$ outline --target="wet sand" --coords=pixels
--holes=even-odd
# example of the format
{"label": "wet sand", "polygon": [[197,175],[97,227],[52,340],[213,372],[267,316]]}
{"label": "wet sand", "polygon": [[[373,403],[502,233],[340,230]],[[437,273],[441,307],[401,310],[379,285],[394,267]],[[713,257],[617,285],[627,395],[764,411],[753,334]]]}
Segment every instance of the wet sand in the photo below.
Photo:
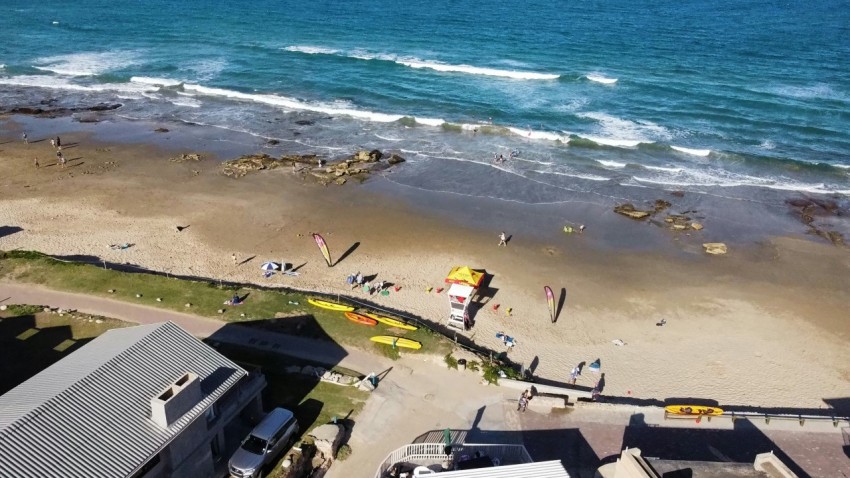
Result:
{"label": "wet sand", "polygon": [[[408,190],[393,183],[390,176],[372,178],[363,185],[324,186],[300,180],[287,168],[257,173],[235,180],[219,174],[217,160],[262,150],[262,140],[211,144],[209,131],[171,126],[170,133],[152,133],[152,124],[106,123],[70,127],[67,121],[10,118],[0,123],[0,227],[0,250],[31,249],[55,255],[82,255],[174,273],[359,296],[344,283],[347,275],[358,271],[401,286],[400,291],[371,300],[442,324],[449,310],[446,293],[425,292],[426,287],[444,287],[443,278],[454,264],[486,269],[492,276],[490,301],[475,313],[475,327],[466,334],[479,344],[500,352],[504,347],[494,335],[501,330],[519,342],[507,354],[545,379],[566,382],[574,364],[600,359],[605,377],[603,394],[641,398],[711,398],[725,405],[825,408],[824,399],[846,397],[850,380],[847,309],[850,292],[850,256],[847,249],[798,236],[751,240],[744,223],[740,236],[730,236],[730,254],[716,257],[703,254],[701,243],[718,239],[731,228],[708,219],[705,230],[683,236],[586,206],[560,213],[591,224],[584,235],[560,233],[561,224],[539,231],[553,213],[552,206],[534,206]],[[267,259],[300,265],[301,276],[263,278],[258,266]],[[542,286],[566,291],[566,300],[556,323],[550,321]],[[334,258],[354,248],[340,264],[328,269],[308,234],[322,232]],[[48,137],[61,135],[68,166],[62,170],[55,161]],[[201,152],[206,159],[179,163],[168,161],[179,152]],[[577,383],[592,386],[600,377],[586,370]],[[496,247],[501,229],[512,237],[507,247]],[[116,243],[134,243],[131,249],[116,252],[107,246]],[[19,140],[24,122],[32,144]],[[232,264],[233,252],[242,260],[254,258],[240,266]],[[31,162],[37,154],[43,167],[36,169]]]}

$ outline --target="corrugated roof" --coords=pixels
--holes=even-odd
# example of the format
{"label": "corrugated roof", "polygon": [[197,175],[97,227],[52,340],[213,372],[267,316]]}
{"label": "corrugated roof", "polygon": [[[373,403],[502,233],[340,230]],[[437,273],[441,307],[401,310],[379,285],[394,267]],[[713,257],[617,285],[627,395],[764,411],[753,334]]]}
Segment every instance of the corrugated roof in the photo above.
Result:
{"label": "corrugated roof", "polygon": [[[89,478],[126,476],[146,461],[247,373],[241,368],[173,323],[165,323],[110,330],[62,360],[0,397],[0,476]],[[187,371],[199,375],[204,399],[166,429],[151,421],[150,400]]]}
{"label": "corrugated roof", "polygon": [[569,475],[559,460],[521,464],[491,467],[467,470],[445,471],[435,475],[441,478],[569,478]]}

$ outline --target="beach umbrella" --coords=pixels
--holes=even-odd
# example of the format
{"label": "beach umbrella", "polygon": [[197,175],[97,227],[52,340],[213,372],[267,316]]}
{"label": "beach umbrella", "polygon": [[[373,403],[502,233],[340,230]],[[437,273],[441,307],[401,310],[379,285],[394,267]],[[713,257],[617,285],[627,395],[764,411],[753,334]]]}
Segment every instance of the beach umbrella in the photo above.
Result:
{"label": "beach umbrella", "polygon": [[261,265],[261,269],[265,271],[273,271],[280,270],[280,264],[273,262],[266,262]]}

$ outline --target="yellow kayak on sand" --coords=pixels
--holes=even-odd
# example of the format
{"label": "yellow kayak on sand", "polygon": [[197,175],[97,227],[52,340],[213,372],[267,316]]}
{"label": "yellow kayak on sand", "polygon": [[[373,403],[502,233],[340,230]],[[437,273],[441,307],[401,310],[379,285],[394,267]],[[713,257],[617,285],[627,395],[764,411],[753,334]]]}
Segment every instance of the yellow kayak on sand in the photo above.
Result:
{"label": "yellow kayak on sand", "polygon": [[391,345],[395,344],[395,346],[409,348],[417,350],[422,347],[421,343],[413,340],[400,337],[390,336],[374,336],[369,339],[375,342],[384,344]]}
{"label": "yellow kayak on sand", "polygon": [[690,416],[718,416],[723,414],[723,410],[718,407],[713,407],[698,405],[669,405],[665,407],[665,412],[670,414]]}
{"label": "yellow kayak on sand", "polygon": [[399,320],[386,317],[379,316],[375,314],[367,313],[361,315],[364,315],[377,321],[389,326],[406,330],[417,330],[417,327],[407,324]]}
{"label": "yellow kayak on sand", "polygon": [[311,298],[307,301],[312,305],[322,308],[336,311],[349,312],[353,311],[354,307],[342,304],[331,302],[326,301],[318,299],[313,299]]}

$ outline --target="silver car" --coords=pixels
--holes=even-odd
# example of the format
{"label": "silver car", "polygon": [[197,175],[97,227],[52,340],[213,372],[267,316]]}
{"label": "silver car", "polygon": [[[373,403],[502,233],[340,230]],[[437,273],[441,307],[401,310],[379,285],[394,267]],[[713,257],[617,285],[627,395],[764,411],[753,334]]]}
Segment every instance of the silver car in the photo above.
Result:
{"label": "silver car", "polygon": [[240,447],[229,460],[228,467],[231,476],[238,478],[261,478],[264,473],[264,468],[278,456],[280,452],[287,448],[298,431],[298,424],[292,412],[283,408],[276,408],[265,416],[262,420],[243,441]]}

